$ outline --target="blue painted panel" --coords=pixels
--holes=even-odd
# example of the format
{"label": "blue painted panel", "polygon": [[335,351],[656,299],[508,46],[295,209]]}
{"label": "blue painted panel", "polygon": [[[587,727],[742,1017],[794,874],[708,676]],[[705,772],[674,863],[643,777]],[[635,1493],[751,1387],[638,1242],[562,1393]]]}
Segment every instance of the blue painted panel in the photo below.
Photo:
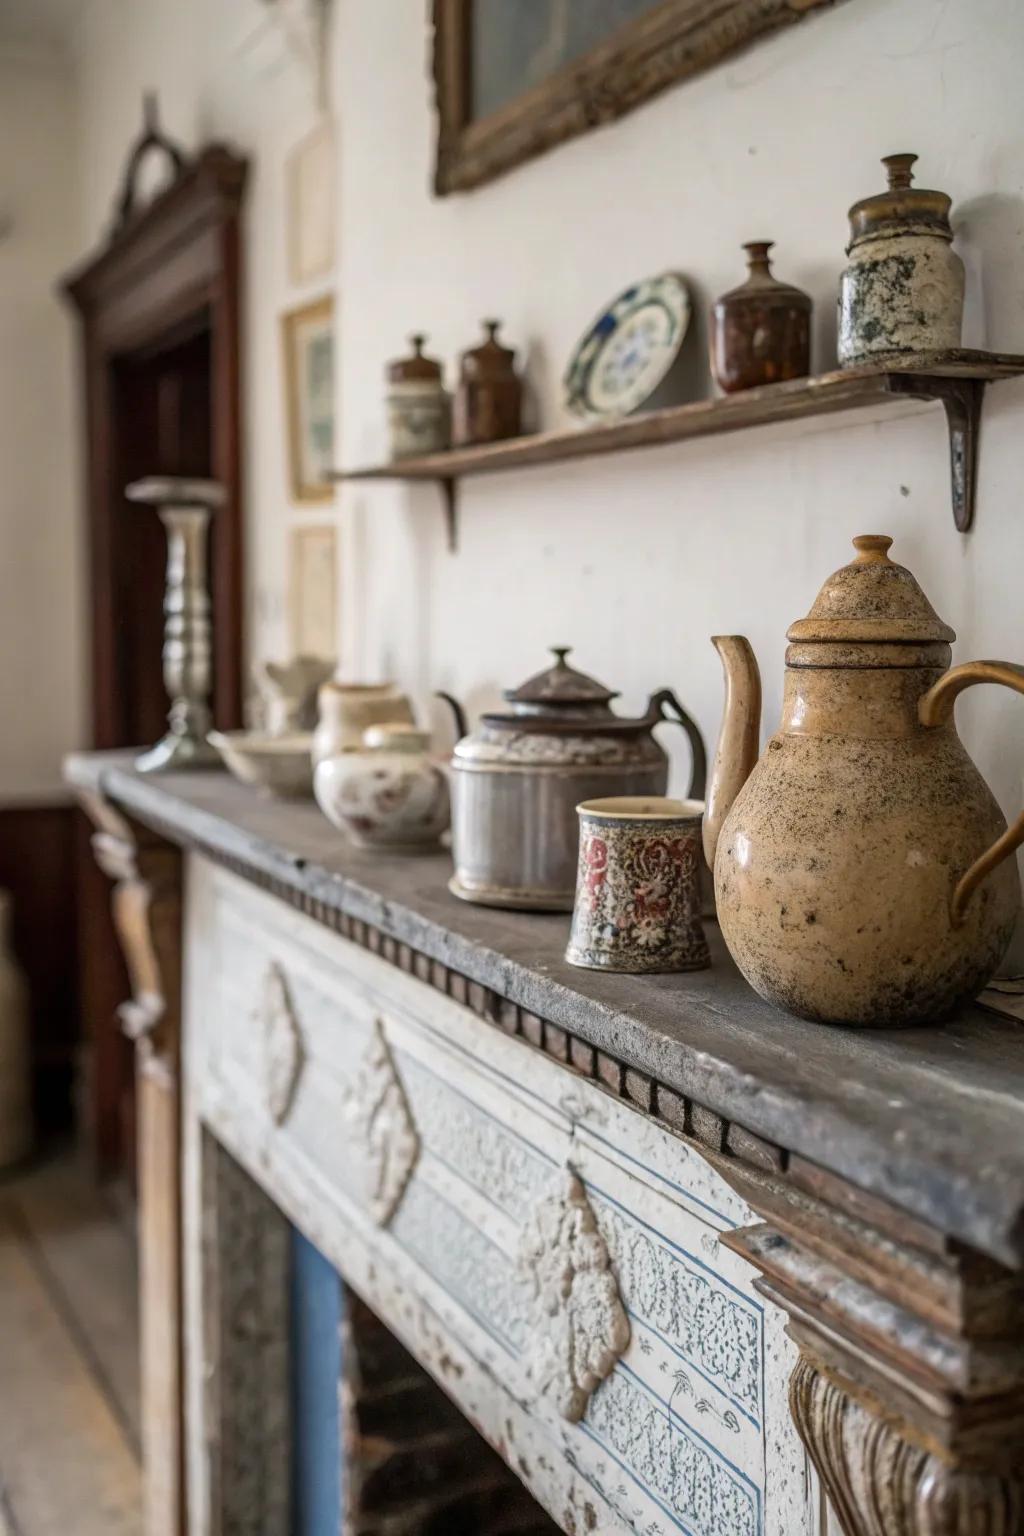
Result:
{"label": "blue painted panel", "polygon": [[341,1439],[339,1404],[343,1294],[340,1277],[318,1250],[293,1228],[291,1236],[291,1377],[293,1452],[293,1536],[338,1536],[341,1529],[342,1490]]}

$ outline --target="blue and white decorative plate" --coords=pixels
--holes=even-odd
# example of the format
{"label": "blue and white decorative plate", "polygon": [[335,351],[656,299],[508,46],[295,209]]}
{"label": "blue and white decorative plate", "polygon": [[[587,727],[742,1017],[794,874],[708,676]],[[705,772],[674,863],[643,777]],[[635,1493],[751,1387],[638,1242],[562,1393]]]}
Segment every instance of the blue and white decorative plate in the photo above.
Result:
{"label": "blue and white decorative plate", "polygon": [[690,297],[684,280],[678,273],[666,272],[628,287],[602,312],[584,336],[573,355],[565,379],[567,409],[586,420],[603,419],[628,414],[642,404],[663,380],[675,361],[687,331],[691,313]]}

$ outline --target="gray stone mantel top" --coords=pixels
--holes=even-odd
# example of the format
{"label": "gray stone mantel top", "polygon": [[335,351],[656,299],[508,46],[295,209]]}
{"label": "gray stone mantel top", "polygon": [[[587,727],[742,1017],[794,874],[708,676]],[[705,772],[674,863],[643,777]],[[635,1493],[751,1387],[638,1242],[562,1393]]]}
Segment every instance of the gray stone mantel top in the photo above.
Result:
{"label": "gray stone mantel top", "polygon": [[461,903],[447,892],[448,856],[386,857],[353,850],[312,805],[267,801],[220,772],[172,773],[143,777],[131,770],[131,754],[89,754],[68,758],[64,776],[77,790],[100,793],[134,818],[177,843],[229,861],[233,868],[367,922],[772,1142],[890,1201],[948,1234],[1016,1268],[1024,1267],[1024,1026],[975,1006],[947,1026],[902,1031],[841,1029],[802,1022],[761,1001],[740,977],[712,928],[713,968],[693,975],[631,977],[580,971],[564,963],[567,917],[503,912]]}

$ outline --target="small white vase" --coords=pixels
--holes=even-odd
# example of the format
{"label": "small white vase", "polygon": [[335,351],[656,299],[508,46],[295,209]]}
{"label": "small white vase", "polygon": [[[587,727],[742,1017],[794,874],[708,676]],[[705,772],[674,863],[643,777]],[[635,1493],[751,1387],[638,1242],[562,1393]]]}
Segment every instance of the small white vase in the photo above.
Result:
{"label": "small white vase", "polygon": [[26,1159],[32,1146],[31,1073],[30,1068],[29,1004],[27,983],[11,952],[10,933],[11,898],[9,892],[0,890],[0,1169]]}

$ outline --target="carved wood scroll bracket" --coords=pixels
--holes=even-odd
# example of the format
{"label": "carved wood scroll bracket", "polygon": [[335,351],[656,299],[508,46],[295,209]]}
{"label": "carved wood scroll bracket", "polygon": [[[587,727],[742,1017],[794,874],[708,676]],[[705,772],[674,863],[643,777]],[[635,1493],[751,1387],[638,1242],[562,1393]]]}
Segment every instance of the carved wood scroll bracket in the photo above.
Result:
{"label": "carved wood scroll bracket", "polygon": [[789,1387],[794,1423],[821,1478],[844,1536],[1024,1536],[1024,1278],[940,1238],[920,1248],[807,1195],[798,1197],[771,1178],[752,1179],[733,1170],[730,1180],[766,1222],[722,1237],[761,1274],[756,1288],[789,1316],[788,1331],[801,1350]]}
{"label": "carved wood scroll bracket", "polygon": [[139,1212],[142,1412],[144,1479],[144,1528],[148,1536],[181,1536],[187,1527],[183,1464],[183,1419],[181,1359],[180,1103],[179,1099],[182,941],[181,850],[145,827],[129,820],[102,795],[83,793],[79,797],[94,826],[93,851],[100,868],[115,883],[111,898],[114,921],[129,973],[133,996],[118,1009],[123,1030],[135,1043],[138,1194]]}
{"label": "carved wood scroll bracket", "polygon": [[177,1077],[180,1013],[181,898],[181,850],[144,828],[128,822],[109,802],[87,795],[82,800],[97,829],[93,836],[93,853],[102,871],[115,883],[111,899],[116,931],[126,960],[133,994],[117,1011],[125,1034],[135,1043],[138,1070],[155,1075]]}

